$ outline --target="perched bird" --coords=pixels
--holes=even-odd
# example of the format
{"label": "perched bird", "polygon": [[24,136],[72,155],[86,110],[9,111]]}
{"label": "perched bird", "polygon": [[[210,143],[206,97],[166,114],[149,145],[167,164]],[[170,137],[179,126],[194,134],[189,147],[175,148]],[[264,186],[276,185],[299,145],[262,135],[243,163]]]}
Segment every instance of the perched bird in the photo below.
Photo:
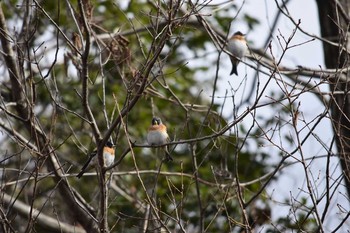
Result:
{"label": "perched bird", "polygon": [[237,68],[239,61],[237,58],[241,59],[242,58],[245,56],[248,50],[248,48],[247,43],[245,39],[245,35],[243,34],[239,31],[233,34],[233,35],[229,40],[227,46],[228,51],[232,53],[235,56],[230,56],[231,61],[232,65],[232,69],[230,75],[234,74],[238,75],[237,70]]}
{"label": "perched bird", "polygon": [[[153,117],[152,121],[152,125],[149,127],[147,137],[147,141],[149,145],[153,146],[157,146],[165,144],[168,142],[169,142],[169,137],[167,133],[167,129],[165,125],[164,125],[159,117]],[[164,149],[165,153],[165,160],[167,161],[171,161],[173,160],[168,151],[167,147],[165,145]]]}
{"label": "perched bird", "polygon": [[[103,149],[104,167],[107,167],[113,164],[115,156],[115,151],[113,143],[111,141],[107,141],[107,142]],[[97,156],[97,149],[90,154],[88,159],[77,176],[79,178],[84,174],[88,167],[92,159],[94,159],[93,164],[90,165],[93,166],[97,164],[98,164]]]}

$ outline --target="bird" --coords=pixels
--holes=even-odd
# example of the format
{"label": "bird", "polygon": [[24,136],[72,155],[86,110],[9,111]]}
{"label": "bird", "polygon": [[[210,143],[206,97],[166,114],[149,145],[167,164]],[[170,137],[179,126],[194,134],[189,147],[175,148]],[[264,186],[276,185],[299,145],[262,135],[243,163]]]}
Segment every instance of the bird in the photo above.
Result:
{"label": "bird", "polygon": [[[153,117],[152,120],[151,125],[148,130],[147,139],[148,144],[151,146],[158,146],[166,144],[169,140],[169,135],[168,135],[166,126],[164,125],[159,117]],[[165,161],[173,161],[172,157],[168,151],[167,146],[164,147],[165,155]]]}
{"label": "bird", "polygon": [[[107,141],[103,149],[104,167],[107,167],[112,165],[114,161],[115,155],[115,151],[114,147],[115,147],[111,140]],[[85,163],[76,177],[81,178],[81,177],[85,172],[88,168],[92,159],[94,159],[93,164],[92,162],[91,166],[96,166],[94,165],[98,164],[97,156],[97,150],[95,150],[91,153],[90,154],[88,159]]]}
{"label": "bird", "polygon": [[235,74],[238,76],[237,68],[239,61],[237,58],[242,59],[246,54],[248,50],[248,48],[247,43],[245,39],[245,35],[242,32],[238,31],[236,32],[235,32],[229,40],[227,46],[228,51],[231,53],[230,58],[232,65],[232,69],[230,75]]}

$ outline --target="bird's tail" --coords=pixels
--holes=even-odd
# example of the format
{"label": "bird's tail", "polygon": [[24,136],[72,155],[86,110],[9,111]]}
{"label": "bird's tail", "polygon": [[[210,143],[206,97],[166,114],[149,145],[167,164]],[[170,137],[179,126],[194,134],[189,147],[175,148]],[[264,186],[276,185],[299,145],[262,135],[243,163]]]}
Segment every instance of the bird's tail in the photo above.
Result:
{"label": "bird's tail", "polygon": [[97,152],[95,153],[96,152],[92,152],[89,157],[87,161],[85,163],[81,169],[81,170],[76,177],[78,177],[80,179],[82,175],[86,172],[87,169],[90,164],[90,163],[94,156],[96,156]]}
{"label": "bird's tail", "polygon": [[232,63],[232,69],[230,75],[234,74],[238,76],[237,68],[237,64],[233,62]]}

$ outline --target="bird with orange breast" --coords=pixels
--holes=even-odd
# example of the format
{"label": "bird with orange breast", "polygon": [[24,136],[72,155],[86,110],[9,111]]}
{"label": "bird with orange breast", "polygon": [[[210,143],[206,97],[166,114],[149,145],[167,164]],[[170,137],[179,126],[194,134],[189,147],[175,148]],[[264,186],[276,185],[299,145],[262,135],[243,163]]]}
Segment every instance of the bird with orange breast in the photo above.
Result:
{"label": "bird with orange breast", "polygon": [[227,46],[228,51],[232,54],[230,57],[232,65],[232,69],[230,75],[235,74],[238,76],[237,67],[240,61],[239,59],[242,59],[246,54],[248,50],[248,48],[247,43],[245,39],[245,35],[239,31],[233,34],[233,35],[229,40]]}
{"label": "bird with orange breast", "polygon": [[[150,128],[149,126],[147,137],[147,141],[150,146],[158,146],[163,145],[169,142],[169,137],[168,135],[166,126],[164,125],[159,117],[153,117]],[[165,156],[165,161],[173,161],[173,160],[168,151],[167,146],[164,146]]]}
{"label": "bird with orange breast", "polygon": [[[103,167],[107,167],[112,165],[114,161],[115,155],[115,151],[114,147],[115,147],[112,141],[108,140],[106,144],[103,149],[103,155],[104,163]],[[81,178],[86,171],[87,170],[91,167],[95,166],[98,164],[97,157],[97,149],[90,154],[88,159],[81,169],[81,170],[77,176],[79,178]],[[92,162],[90,161],[95,160]]]}

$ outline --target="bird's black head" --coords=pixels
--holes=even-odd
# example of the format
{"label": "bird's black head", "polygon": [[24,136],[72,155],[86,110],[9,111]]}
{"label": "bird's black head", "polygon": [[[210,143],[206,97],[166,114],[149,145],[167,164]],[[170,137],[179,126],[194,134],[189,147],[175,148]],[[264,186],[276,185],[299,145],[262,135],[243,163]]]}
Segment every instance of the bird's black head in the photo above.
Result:
{"label": "bird's black head", "polygon": [[243,32],[238,31],[234,33],[234,35],[243,36],[245,36],[245,34],[241,33]]}
{"label": "bird's black head", "polygon": [[110,148],[113,148],[114,146],[113,142],[110,140],[109,139],[106,143],[106,146]]}
{"label": "bird's black head", "polygon": [[153,117],[152,121],[152,125],[158,125],[162,124],[162,122],[160,118],[158,117]]}

